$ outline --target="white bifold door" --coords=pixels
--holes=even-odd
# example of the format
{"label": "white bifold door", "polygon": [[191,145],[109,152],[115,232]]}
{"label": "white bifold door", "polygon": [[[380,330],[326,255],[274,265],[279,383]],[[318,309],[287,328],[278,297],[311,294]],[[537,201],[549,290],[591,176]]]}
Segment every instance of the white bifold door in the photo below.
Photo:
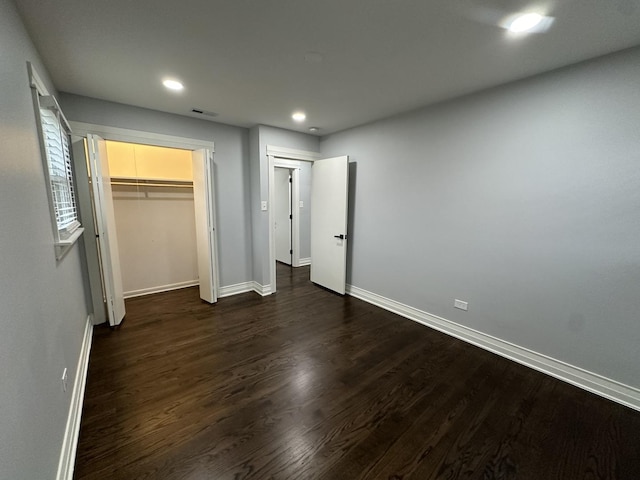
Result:
{"label": "white bifold door", "polygon": [[92,181],[93,196],[99,255],[108,320],[110,326],[116,326],[121,323],[125,315],[125,308],[118,246],[112,193],[105,141],[98,136],[89,134],[87,138],[87,148],[89,156],[89,162]]}
{"label": "white bifold door", "polygon": [[215,303],[217,299],[217,283],[215,224],[213,201],[213,184],[211,151],[207,149],[193,150],[193,180],[195,215],[196,240],[199,280],[200,298],[209,303]]}
{"label": "white bifold door", "polygon": [[314,161],[312,168],[311,207],[311,271],[310,278],[312,282],[341,294],[345,294],[346,278],[347,221],[348,201],[348,156],[337,157]]}

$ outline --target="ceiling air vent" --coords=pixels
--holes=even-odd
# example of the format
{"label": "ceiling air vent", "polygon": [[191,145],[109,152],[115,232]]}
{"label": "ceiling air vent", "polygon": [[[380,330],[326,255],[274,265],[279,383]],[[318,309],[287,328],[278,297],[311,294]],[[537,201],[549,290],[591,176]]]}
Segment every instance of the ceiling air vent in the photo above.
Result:
{"label": "ceiling air vent", "polygon": [[218,113],[210,111],[203,110],[201,109],[194,108],[190,111],[193,113],[205,116],[214,117],[218,116]]}

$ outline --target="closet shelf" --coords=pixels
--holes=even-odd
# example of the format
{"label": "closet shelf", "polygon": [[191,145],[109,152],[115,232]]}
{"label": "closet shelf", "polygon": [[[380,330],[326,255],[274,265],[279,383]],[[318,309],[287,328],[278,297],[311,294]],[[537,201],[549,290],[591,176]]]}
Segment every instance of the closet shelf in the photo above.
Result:
{"label": "closet shelf", "polygon": [[157,187],[170,187],[189,188],[193,188],[193,182],[187,180],[147,178],[123,177],[111,177],[111,185],[132,186]]}

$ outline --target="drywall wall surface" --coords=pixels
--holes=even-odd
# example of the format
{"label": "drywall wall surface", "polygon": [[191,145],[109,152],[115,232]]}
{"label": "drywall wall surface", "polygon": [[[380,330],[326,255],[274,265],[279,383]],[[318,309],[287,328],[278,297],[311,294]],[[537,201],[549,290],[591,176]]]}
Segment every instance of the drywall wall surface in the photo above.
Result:
{"label": "drywall wall surface", "polygon": [[[88,314],[85,298],[79,244],[75,245],[61,261],[56,261],[53,243],[54,239],[41,152],[30,88],[26,62],[32,62],[52,93],[55,91],[11,0],[0,0],[0,143],[0,243],[2,250],[0,257],[0,418],[0,480],[54,479],[56,475],[82,341]],[[68,391],[63,393],[61,379],[64,367],[68,369]]]}
{"label": "drywall wall surface", "polygon": [[[636,48],[463,98],[325,137],[321,142],[321,153],[326,156],[348,153],[357,167],[350,227],[350,265],[348,283],[634,387],[640,387],[640,321],[640,101],[640,49]],[[453,308],[454,298],[469,302],[468,312]]]}
{"label": "drywall wall surface", "polygon": [[218,252],[220,283],[222,287],[252,280],[251,247],[251,227],[248,142],[249,137],[247,129],[225,125],[203,120],[69,94],[61,94],[61,103],[68,120],[209,141],[215,143],[214,166],[214,183],[216,191],[216,217],[218,229]]}
{"label": "drywall wall surface", "polygon": [[262,286],[269,283],[268,275],[263,278],[263,254],[268,253],[263,247],[264,240],[263,233],[260,228],[263,214],[261,210],[261,201],[262,195],[260,181],[261,169],[260,154],[260,137],[259,126],[255,126],[250,129],[249,138],[250,170],[249,176],[250,188],[250,200],[252,253],[252,279]]}
{"label": "drywall wall surface", "polygon": [[[254,256],[259,263],[254,264],[254,279],[261,284],[267,284],[270,280],[269,252],[268,239],[269,228],[267,211],[259,211],[260,201],[268,201],[268,159],[266,153],[267,145],[314,152],[319,152],[319,137],[269,126],[260,125],[253,128],[257,131],[259,160],[252,158],[252,165],[253,187],[258,186],[254,176],[259,175],[260,199],[252,208],[258,213],[253,217],[254,239]],[[302,193],[303,185],[310,185],[310,179],[301,184],[301,199],[310,198],[310,193]],[[310,225],[308,217],[304,221],[301,217],[301,232],[304,227],[302,221]],[[301,244],[308,241],[301,236]],[[301,246],[301,254],[305,251]],[[305,179],[310,177],[303,175]]]}
{"label": "drywall wall surface", "polygon": [[175,288],[186,282],[198,282],[198,270],[196,244],[194,199],[192,190],[178,187],[141,187],[112,185],[113,201],[121,265],[123,288],[125,296],[135,295],[147,291],[161,291],[162,287]]}
{"label": "drywall wall surface", "polygon": [[311,233],[311,182],[312,162],[301,162],[301,166],[299,176],[299,193],[302,206],[298,206],[300,223],[299,225],[300,243],[300,259],[307,259],[311,257],[310,245]]}

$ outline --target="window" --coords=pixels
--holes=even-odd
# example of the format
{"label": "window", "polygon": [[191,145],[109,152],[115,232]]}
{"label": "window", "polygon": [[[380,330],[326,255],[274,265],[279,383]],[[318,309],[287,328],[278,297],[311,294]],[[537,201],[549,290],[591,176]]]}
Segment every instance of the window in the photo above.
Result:
{"label": "window", "polygon": [[83,230],[79,221],[74,184],[70,136],[70,128],[55,98],[47,93],[45,86],[30,65],[31,85],[33,89],[34,103],[39,122],[38,129],[40,136],[45,174],[49,189],[48,193],[53,223],[57,258],[60,259],[79,237]]}

